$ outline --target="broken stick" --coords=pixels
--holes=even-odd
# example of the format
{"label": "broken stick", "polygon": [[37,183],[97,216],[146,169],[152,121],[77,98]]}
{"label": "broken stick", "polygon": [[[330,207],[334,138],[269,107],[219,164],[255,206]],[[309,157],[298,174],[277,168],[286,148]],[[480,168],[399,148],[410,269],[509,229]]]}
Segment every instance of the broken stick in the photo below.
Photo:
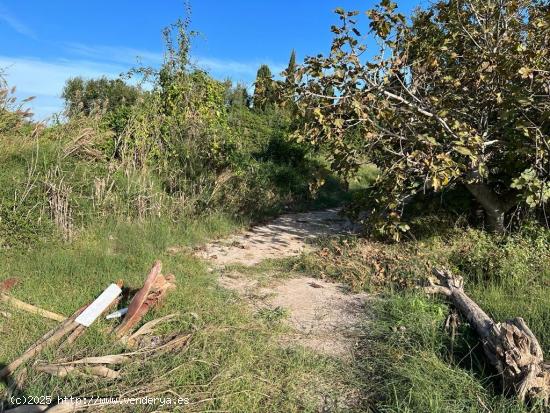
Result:
{"label": "broken stick", "polygon": [[84,308],[82,308],[75,313],[75,314],[58,326],[48,332],[39,340],[29,348],[19,357],[3,368],[0,372],[0,379],[3,379],[14,372],[17,368],[40,352],[48,346],[57,342],[67,334],[73,331],[79,325],[74,320]]}
{"label": "broken stick", "polygon": [[[35,356],[48,346],[58,342],[66,335],[68,335],[68,339],[72,344],[85,329],[89,325],[106,310],[116,299],[121,288],[114,284],[101,294],[92,304],[83,307],[76,311],[71,317],[67,319],[60,325],[51,330],[22,354],[21,356],[0,370],[0,380],[11,374],[21,365]],[[113,291],[118,294],[113,293],[108,295],[106,301],[105,298],[105,291]],[[83,315],[87,316],[83,320],[79,317]],[[98,299],[100,301],[98,306]]]}
{"label": "broken stick", "polygon": [[40,308],[17,299],[6,294],[0,292],[0,301],[4,302],[10,305],[15,308],[34,314],[57,321],[62,322],[66,320],[66,317],[62,315],[46,310]]}
{"label": "broken stick", "polygon": [[168,290],[175,288],[175,276],[172,274],[165,275],[161,274],[162,264],[158,259],[154,264],[142,287],[134,296],[128,307],[128,310],[120,325],[115,330],[116,337],[120,339],[130,332],[133,327],[145,316],[149,309],[159,304],[165,296]]}

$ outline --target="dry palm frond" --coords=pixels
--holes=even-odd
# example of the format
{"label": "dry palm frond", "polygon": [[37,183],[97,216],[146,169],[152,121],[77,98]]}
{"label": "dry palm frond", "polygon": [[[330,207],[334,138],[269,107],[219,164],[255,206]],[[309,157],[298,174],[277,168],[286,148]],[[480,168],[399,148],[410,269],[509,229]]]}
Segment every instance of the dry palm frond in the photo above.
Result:
{"label": "dry palm frond", "polygon": [[70,142],[65,148],[63,152],[63,158],[66,158],[70,156],[75,156],[81,158],[96,160],[104,159],[104,155],[102,151],[96,148],[98,133],[94,128],[88,127],[81,130],[77,137]]}

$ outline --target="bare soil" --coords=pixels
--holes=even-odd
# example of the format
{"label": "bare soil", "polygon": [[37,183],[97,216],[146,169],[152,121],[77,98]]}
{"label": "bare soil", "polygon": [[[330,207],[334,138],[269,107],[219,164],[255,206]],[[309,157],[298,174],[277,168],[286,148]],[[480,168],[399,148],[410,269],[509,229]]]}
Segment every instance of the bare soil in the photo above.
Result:
{"label": "bare soil", "polygon": [[350,221],[340,216],[338,208],[327,210],[283,215],[264,225],[256,226],[240,234],[237,234],[226,239],[207,244],[199,251],[198,255],[208,260],[213,264],[219,266],[230,264],[238,264],[248,266],[253,266],[266,259],[275,259],[299,255],[308,249],[312,240],[319,237],[341,233],[349,233],[353,231],[354,227]]}
{"label": "bare soil", "polygon": [[269,277],[267,283],[261,282],[251,274],[235,271],[223,271],[226,265],[254,266],[267,259],[278,259],[298,255],[313,248],[311,241],[319,237],[352,232],[354,228],[350,222],[339,215],[337,209],[330,210],[284,215],[264,225],[254,227],[244,233],[235,235],[226,239],[208,244],[196,253],[222,271],[219,280],[220,285],[237,293],[257,311],[268,311],[281,312],[286,315],[285,320],[291,328],[292,332],[284,337],[285,345],[298,344],[330,356],[345,358],[351,355],[357,341],[357,326],[365,317],[365,305],[370,298],[366,293],[351,294],[344,285],[313,278],[296,275],[291,277]]}
{"label": "bare soil", "polygon": [[222,275],[219,279],[220,285],[236,292],[242,297],[257,311],[284,311],[286,315],[285,321],[292,327],[292,333],[284,336],[285,345],[299,344],[326,355],[347,358],[353,353],[358,337],[357,325],[365,313],[364,306],[370,297],[366,294],[349,294],[343,285],[307,277],[299,277],[287,279],[274,279],[269,286],[261,286],[259,282],[243,274],[233,272],[229,275]]}

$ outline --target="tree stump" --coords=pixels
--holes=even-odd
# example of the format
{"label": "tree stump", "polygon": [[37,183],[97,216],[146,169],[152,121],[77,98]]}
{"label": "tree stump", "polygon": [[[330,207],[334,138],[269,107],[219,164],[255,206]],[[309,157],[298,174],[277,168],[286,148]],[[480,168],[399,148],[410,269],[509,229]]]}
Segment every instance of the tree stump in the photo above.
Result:
{"label": "tree stump", "polygon": [[544,362],[542,349],[536,338],[523,319],[519,317],[499,323],[492,320],[464,291],[462,277],[452,275],[448,270],[433,269],[433,273],[438,279],[430,279],[430,285],[426,290],[431,293],[441,293],[448,297],[479,335],[485,353],[491,363],[502,377],[504,392],[515,394],[520,401],[531,400],[541,400],[548,407],[550,391],[550,364]]}

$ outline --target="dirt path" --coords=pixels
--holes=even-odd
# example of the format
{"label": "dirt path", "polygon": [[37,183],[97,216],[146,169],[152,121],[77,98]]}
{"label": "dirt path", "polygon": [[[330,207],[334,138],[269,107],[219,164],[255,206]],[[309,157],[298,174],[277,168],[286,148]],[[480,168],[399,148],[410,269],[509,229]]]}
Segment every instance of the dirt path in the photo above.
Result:
{"label": "dirt path", "polygon": [[269,275],[260,279],[249,272],[225,268],[230,265],[248,267],[254,266],[267,259],[275,259],[295,256],[313,248],[311,241],[321,236],[352,232],[353,227],[349,221],[338,215],[338,209],[284,215],[265,225],[257,226],[245,232],[226,239],[205,245],[197,254],[211,263],[220,272],[219,283],[223,287],[237,292],[256,311],[283,314],[287,323],[292,327],[292,333],[284,337],[285,345],[298,344],[328,355],[345,358],[351,354],[357,340],[356,326],[364,314],[364,305],[370,297],[366,294],[351,294],[344,285],[292,274]]}
{"label": "dirt path", "polygon": [[307,249],[311,240],[323,236],[340,233],[349,233],[354,229],[350,221],[340,216],[337,209],[283,215],[267,224],[254,227],[244,233],[235,235],[224,240],[208,244],[197,254],[217,265],[238,264],[248,266],[253,266],[266,259],[275,259],[299,255]]}

